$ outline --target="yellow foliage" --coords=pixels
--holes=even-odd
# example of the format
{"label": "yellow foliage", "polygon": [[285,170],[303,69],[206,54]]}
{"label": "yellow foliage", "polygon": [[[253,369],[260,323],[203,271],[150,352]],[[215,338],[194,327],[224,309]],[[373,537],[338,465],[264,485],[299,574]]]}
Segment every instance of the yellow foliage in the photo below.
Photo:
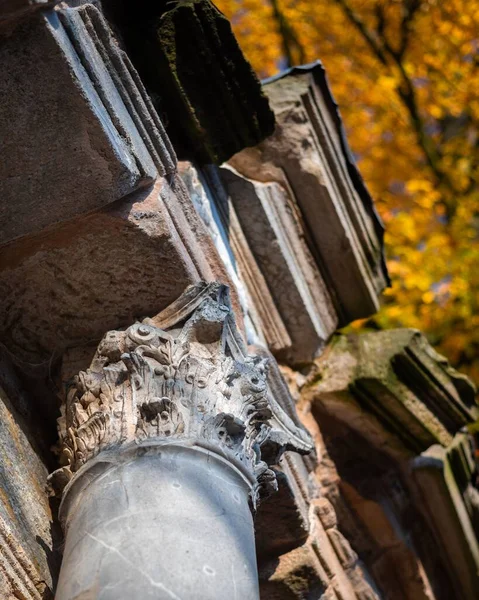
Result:
{"label": "yellow foliage", "polygon": [[339,104],[352,148],[359,158],[359,167],[374,197],[387,228],[386,247],[392,286],[384,296],[384,305],[380,312],[363,325],[385,327],[406,326],[419,327],[427,333],[431,342],[458,366],[477,377],[479,373],[479,191],[476,184],[479,174],[479,0],[277,0],[214,0],[219,8],[230,18],[243,50],[261,77],[272,75],[291,63],[310,62],[319,58],[325,65],[334,94]]}

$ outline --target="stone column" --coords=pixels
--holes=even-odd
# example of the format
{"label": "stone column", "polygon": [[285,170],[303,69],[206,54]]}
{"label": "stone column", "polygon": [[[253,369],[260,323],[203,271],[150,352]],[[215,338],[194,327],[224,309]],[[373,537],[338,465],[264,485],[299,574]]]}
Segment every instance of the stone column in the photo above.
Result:
{"label": "stone column", "polygon": [[119,600],[135,598],[258,599],[258,589],[252,511],[261,497],[276,489],[276,475],[269,467],[277,463],[284,449],[309,450],[309,439],[278,406],[266,384],[266,360],[249,355],[236,328],[227,289],[219,284],[200,284],[193,287],[158,316],[123,330],[106,333],[88,370],[77,375],[67,392],[59,425],[63,465],[51,478],[56,489],[64,487],[60,515],[65,531],[65,551],[56,600],[90,599]]}

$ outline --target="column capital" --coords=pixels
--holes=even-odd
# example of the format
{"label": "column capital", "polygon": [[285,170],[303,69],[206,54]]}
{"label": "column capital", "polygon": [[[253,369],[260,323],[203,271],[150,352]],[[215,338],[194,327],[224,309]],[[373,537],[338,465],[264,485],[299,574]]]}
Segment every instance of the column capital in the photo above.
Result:
{"label": "column capital", "polygon": [[89,368],[75,376],[67,387],[59,425],[62,467],[52,474],[53,487],[61,489],[83,465],[104,450],[119,449],[132,443],[173,442],[213,444],[222,454],[243,465],[253,477],[252,504],[256,505],[258,498],[276,489],[276,475],[270,467],[276,464],[285,449],[306,453],[312,448],[308,435],[293,423],[273,397],[266,381],[268,359],[249,354],[236,326],[227,287],[217,283],[200,283],[187,289],[179,299],[154,318],[135,323],[126,329],[107,332],[100,343]]}

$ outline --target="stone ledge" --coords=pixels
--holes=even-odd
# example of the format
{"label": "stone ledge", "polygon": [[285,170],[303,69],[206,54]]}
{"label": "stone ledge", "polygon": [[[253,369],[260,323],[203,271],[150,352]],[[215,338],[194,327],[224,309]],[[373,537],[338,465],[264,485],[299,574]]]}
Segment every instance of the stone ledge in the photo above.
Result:
{"label": "stone ledge", "polygon": [[475,514],[470,514],[467,505],[466,489],[470,486],[470,478],[465,486],[464,473],[457,473],[457,453],[462,453],[461,463],[470,453],[467,448],[468,442],[465,436],[459,436],[448,450],[436,444],[412,461],[413,477],[421,492],[425,508],[429,515],[429,520],[441,550],[447,558],[457,591],[464,600],[476,600],[479,587],[479,547],[477,533],[471,524],[474,519],[477,525],[478,511],[477,497],[479,493],[475,489],[476,501],[472,509]]}
{"label": "stone ledge", "polygon": [[472,600],[477,591],[479,555],[475,529],[478,530],[478,492],[473,487],[473,460],[465,435],[456,433],[477,418],[475,388],[468,379],[453,369],[444,358],[434,351],[421,333],[410,328],[358,335],[338,335],[315,365],[302,389],[300,407],[316,420],[320,428],[325,447],[317,472],[327,483],[328,497],[333,501],[341,524],[378,584],[387,593],[400,589],[405,598],[454,597]]}
{"label": "stone ledge", "polygon": [[478,411],[474,396],[474,388],[471,382],[449,366],[446,360],[435,352],[419,331],[410,329],[399,329],[359,335],[338,335],[332,342],[325,353],[317,362],[303,391],[303,397],[313,403],[317,402],[330,414],[348,423],[350,427],[368,438],[371,443],[380,445],[395,458],[414,456],[437,442],[445,446],[451,443],[454,435],[459,429],[476,418]]}
{"label": "stone ledge", "polygon": [[158,174],[163,176],[175,171],[175,155],[142,85],[124,53],[116,45],[101,14],[94,6],[88,4],[79,7],[45,11],[29,19],[2,43],[0,53],[3,69],[0,91],[5,100],[0,108],[5,155],[0,168],[0,206],[2,244],[104,206],[154,181]]}
{"label": "stone ledge", "polygon": [[221,163],[243,148],[257,144],[274,130],[274,117],[254,71],[243,55],[226,18],[209,0],[181,0],[150,2],[144,1],[133,3],[117,0],[104,0],[103,4],[107,14],[122,34],[127,49],[155,102],[158,110],[168,124],[167,130],[181,159],[195,160],[199,164]]}
{"label": "stone ledge", "polygon": [[373,202],[355,165],[345,139],[339,113],[329,90],[321,63],[297,67],[264,82],[264,88],[275,114],[277,124],[274,134],[253,149],[246,149],[228,161],[237,171],[247,178],[265,183],[278,182],[290,199],[290,203],[297,206],[303,217],[304,234],[331,295],[339,320],[339,326],[343,326],[353,320],[371,315],[378,310],[378,295],[389,282],[382,253],[383,227],[374,209]]}
{"label": "stone ledge", "polygon": [[0,251],[0,326],[3,342],[20,363],[54,363],[67,348],[98,341],[107,327],[122,327],[136,317],[153,315],[173,301],[188,285],[200,279],[200,275],[181,239],[165,205],[164,198],[171,195],[169,202],[175,202],[174,193],[167,181],[162,179],[152,188],[139,192],[100,211],[65,224],[52,231],[11,244]]}

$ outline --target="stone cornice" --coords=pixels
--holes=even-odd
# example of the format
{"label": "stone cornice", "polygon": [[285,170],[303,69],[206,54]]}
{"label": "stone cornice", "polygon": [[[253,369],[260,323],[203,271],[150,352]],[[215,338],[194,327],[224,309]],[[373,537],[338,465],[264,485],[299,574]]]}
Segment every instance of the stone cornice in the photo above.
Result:
{"label": "stone cornice", "polygon": [[367,435],[374,444],[380,439],[389,439],[387,447],[393,454],[412,456],[424,451],[433,444],[449,445],[457,431],[477,417],[478,409],[476,404],[474,387],[470,381],[451,367],[445,358],[436,353],[419,331],[411,329],[398,329],[360,335],[336,336],[325,353],[318,361],[303,391],[303,398],[318,405],[353,428]]}
{"label": "stone cornice", "polygon": [[372,199],[357,169],[345,138],[339,112],[327,84],[324,69],[319,61],[289,70],[270,80],[265,81],[263,87],[275,115],[277,125],[274,134],[254,148],[247,148],[230,159],[229,164],[241,175],[258,184],[280,184],[289,202],[301,216],[305,239],[325,282],[339,320],[339,328],[356,319],[371,315],[378,310],[379,295],[389,281],[383,255],[383,227],[375,211]]}

